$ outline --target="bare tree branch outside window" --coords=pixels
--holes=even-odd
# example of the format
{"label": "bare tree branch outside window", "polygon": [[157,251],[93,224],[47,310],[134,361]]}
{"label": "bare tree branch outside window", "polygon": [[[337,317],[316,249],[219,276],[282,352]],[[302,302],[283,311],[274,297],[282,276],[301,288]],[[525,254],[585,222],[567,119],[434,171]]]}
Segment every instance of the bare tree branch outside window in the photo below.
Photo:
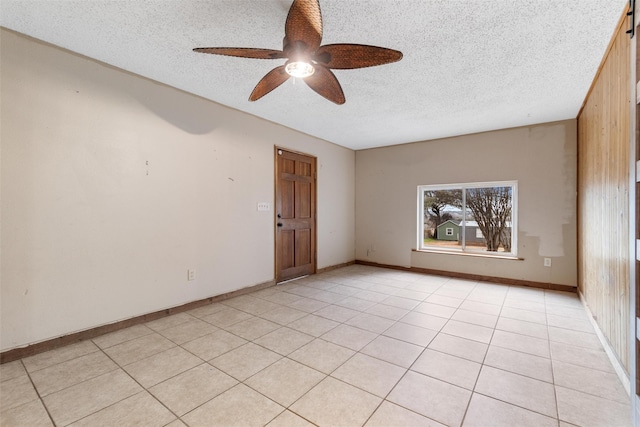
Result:
{"label": "bare tree branch outside window", "polygon": [[[471,188],[466,190],[466,207],[470,210],[482,233],[486,242],[487,251],[498,251],[500,245],[504,243],[508,234],[509,243],[511,235],[508,225],[511,220],[512,204],[512,194],[511,187],[487,187],[485,188]],[[506,252],[510,252],[510,242],[507,247],[503,246]]]}
{"label": "bare tree branch outside window", "polygon": [[497,252],[514,254],[512,249],[514,238],[514,215],[516,182],[497,182],[478,184],[458,184],[461,186],[440,186],[430,185],[420,186],[420,211],[422,222],[420,229],[422,234],[420,246],[426,248],[441,248],[447,250],[478,251],[482,247],[487,252]]}

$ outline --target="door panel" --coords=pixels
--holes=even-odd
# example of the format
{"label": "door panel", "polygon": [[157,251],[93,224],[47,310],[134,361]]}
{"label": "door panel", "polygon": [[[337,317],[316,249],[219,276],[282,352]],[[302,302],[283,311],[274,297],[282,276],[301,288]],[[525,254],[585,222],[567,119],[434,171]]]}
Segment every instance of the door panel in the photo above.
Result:
{"label": "door panel", "polygon": [[280,210],[276,209],[281,218],[286,219],[291,219],[295,218],[295,182],[291,180],[280,180],[281,192],[281,198],[282,200]]}
{"label": "door panel", "polygon": [[295,161],[296,160],[283,158],[282,163],[281,172],[287,174],[295,174],[295,168],[296,164]]}
{"label": "door panel", "polygon": [[298,185],[298,194],[296,198],[297,204],[298,218],[311,218],[311,202],[310,204],[311,196],[311,183],[307,183],[300,182]]}
{"label": "door panel", "polygon": [[275,158],[276,180],[276,280],[278,282],[297,277],[315,273],[316,265],[316,158],[276,148]]}
{"label": "door panel", "polygon": [[295,266],[295,230],[282,230],[280,243],[281,247],[281,263],[283,269],[287,269]]}
{"label": "door panel", "polygon": [[311,246],[310,230],[302,229],[304,230],[297,230],[296,235],[296,250],[295,257],[299,265],[311,264],[311,257],[310,244]]}

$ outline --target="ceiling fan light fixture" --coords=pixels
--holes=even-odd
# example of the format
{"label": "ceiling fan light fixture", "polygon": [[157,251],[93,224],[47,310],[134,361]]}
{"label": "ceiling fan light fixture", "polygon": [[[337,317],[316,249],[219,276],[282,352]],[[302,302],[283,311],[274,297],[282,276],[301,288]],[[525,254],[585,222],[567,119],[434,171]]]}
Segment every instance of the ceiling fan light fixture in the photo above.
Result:
{"label": "ceiling fan light fixture", "polygon": [[192,49],[196,52],[256,59],[288,59],[285,63],[269,71],[256,85],[249,97],[249,101],[256,101],[280,86],[291,77],[302,79],[312,90],[328,100],[338,105],[344,104],[346,100],[342,89],[331,69],[354,69],[387,64],[401,60],[403,55],[400,51],[375,46],[347,43],[322,45],[322,19],[319,0],[293,0],[285,22],[285,33],[282,50],[251,48],[206,47]]}
{"label": "ceiling fan light fixture", "polygon": [[310,76],[314,74],[315,69],[311,63],[302,61],[294,61],[286,63],[285,70],[290,76],[298,78],[305,78]]}

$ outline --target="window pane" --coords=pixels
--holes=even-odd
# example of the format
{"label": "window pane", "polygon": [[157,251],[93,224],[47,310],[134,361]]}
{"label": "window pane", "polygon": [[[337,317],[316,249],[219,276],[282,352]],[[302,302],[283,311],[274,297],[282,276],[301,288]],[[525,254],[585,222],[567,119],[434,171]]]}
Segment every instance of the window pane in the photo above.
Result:
{"label": "window pane", "polygon": [[419,245],[420,249],[440,250],[450,252],[479,252],[517,256],[517,232],[516,228],[517,208],[517,181],[503,181],[502,182],[457,184],[449,185],[429,185],[419,186],[419,217]]}
{"label": "window pane", "polygon": [[424,227],[424,231],[423,242],[424,246],[435,246],[454,249],[461,249],[461,245],[460,224],[463,218],[462,201],[462,189],[455,189],[453,190],[425,190],[423,195],[424,199],[423,213]]}
{"label": "window pane", "polygon": [[511,252],[512,232],[511,234],[513,192],[511,186],[497,187],[466,188],[465,196],[466,207],[471,214],[472,220],[466,223],[465,234],[466,245],[468,250],[479,250],[493,252]]}

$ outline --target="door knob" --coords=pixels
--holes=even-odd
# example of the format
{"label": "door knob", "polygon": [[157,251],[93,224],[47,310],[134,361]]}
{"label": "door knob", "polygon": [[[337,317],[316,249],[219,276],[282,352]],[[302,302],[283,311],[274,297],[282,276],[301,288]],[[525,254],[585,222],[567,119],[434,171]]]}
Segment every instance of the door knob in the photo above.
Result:
{"label": "door knob", "polygon": [[278,227],[282,227],[284,225],[282,223],[278,222],[277,225]]}

